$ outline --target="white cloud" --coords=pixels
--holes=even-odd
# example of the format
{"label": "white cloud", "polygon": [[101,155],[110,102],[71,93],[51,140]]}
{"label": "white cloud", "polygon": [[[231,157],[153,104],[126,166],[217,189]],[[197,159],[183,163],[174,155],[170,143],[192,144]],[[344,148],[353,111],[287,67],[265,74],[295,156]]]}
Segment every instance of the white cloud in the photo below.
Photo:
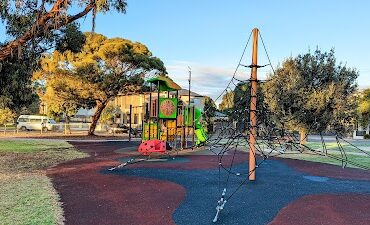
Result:
{"label": "white cloud", "polygon": [[[192,72],[191,86],[191,90],[200,94],[209,96],[216,101],[217,104],[221,102],[221,98],[216,99],[225,89],[232,78],[235,68],[224,67],[220,66],[213,66],[200,64],[192,62],[182,61],[172,61],[166,65],[167,71],[169,76],[177,83],[183,88],[188,89],[189,70],[188,67],[190,67]],[[250,69],[242,67],[239,67],[236,78],[240,80],[247,80],[250,75]],[[263,79],[267,76],[262,72],[260,77]],[[232,89],[235,87],[232,83],[231,88]]]}

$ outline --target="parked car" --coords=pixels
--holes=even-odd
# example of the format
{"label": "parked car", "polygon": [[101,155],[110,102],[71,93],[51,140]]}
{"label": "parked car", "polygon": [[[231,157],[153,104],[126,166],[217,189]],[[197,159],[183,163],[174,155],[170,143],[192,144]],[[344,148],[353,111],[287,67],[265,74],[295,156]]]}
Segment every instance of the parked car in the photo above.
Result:
{"label": "parked car", "polygon": [[58,126],[56,122],[52,119],[45,116],[35,115],[20,115],[18,119],[17,120],[17,129],[24,131],[29,130],[41,130],[45,132],[48,131],[53,131],[58,129]]}
{"label": "parked car", "polygon": [[[107,127],[107,131],[109,134],[118,133],[129,133],[129,126],[128,126],[124,124],[114,124]],[[141,130],[139,130],[135,128],[131,128],[131,135],[133,135],[135,137],[141,137]]]}
{"label": "parked car", "polygon": [[109,134],[118,133],[128,133],[129,127],[125,125],[121,124],[113,124],[107,127],[107,131]]}

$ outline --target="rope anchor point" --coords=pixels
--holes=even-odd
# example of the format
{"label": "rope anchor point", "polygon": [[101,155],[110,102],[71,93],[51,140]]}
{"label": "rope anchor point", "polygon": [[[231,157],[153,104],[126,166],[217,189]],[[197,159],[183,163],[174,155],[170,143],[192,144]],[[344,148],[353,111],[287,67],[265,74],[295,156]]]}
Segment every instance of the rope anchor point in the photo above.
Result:
{"label": "rope anchor point", "polygon": [[216,209],[216,211],[217,211],[215,216],[213,220],[214,223],[217,222],[219,215],[221,211],[221,209],[222,211],[227,201],[225,198],[226,190],[226,188],[224,188],[222,194],[222,195],[219,201],[218,202]]}

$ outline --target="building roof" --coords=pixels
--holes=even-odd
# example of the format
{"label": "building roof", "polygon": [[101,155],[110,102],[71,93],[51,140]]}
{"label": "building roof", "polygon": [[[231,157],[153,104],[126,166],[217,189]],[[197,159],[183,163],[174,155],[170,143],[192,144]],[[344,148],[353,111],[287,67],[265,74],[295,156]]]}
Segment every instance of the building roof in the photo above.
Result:
{"label": "building roof", "polygon": [[[186,89],[182,89],[180,90],[179,91],[179,96],[187,96],[189,95],[189,91]],[[191,90],[190,95],[190,96],[195,97],[204,97],[204,96],[195,92],[192,92]]]}
{"label": "building roof", "polygon": [[170,91],[181,90],[181,87],[172,80],[171,78],[163,76],[157,76],[159,77],[152,78],[147,81],[150,83],[152,83],[156,85],[159,83],[159,90],[162,91]]}

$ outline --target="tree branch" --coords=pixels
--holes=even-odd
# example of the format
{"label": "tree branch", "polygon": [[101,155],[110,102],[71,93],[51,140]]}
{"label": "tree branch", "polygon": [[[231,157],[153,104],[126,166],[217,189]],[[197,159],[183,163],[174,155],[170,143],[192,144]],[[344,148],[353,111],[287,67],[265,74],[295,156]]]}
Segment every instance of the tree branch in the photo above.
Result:
{"label": "tree branch", "polygon": [[20,37],[8,43],[4,46],[0,48],[0,62],[10,57],[22,46],[27,42],[32,39],[38,37],[42,37],[45,33],[50,31],[59,29],[59,28],[68,24],[84,16],[90,12],[94,7],[93,3],[88,4],[81,12],[62,20],[59,24],[55,22],[51,24],[46,24],[50,21],[56,17],[60,12],[66,0],[57,0],[54,4],[51,10],[38,18],[34,25],[26,32]]}

